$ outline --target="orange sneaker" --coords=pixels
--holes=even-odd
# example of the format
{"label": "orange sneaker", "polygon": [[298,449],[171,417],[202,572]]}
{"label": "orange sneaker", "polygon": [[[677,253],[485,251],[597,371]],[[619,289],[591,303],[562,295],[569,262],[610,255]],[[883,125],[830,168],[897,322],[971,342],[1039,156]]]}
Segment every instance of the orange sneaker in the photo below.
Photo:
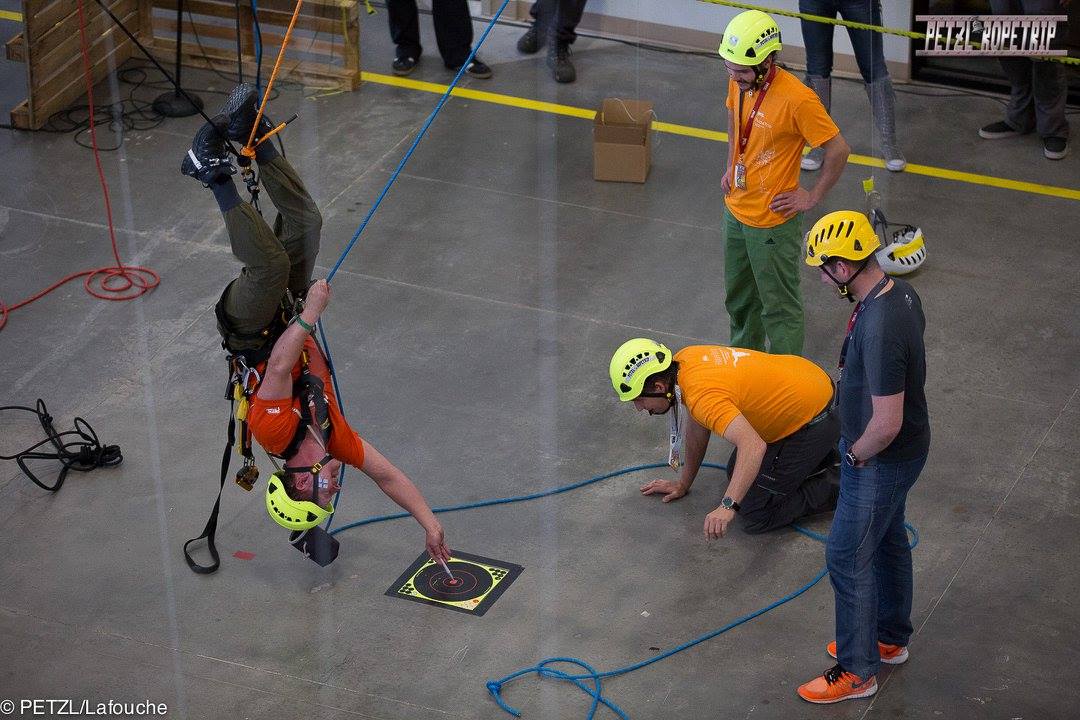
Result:
{"label": "orange sneaker", "polygon": [[800,686],[797,691],[801,698],[809,702],[819,704],[830,704],[846,700],[869,697],[877,692],[876,677],[871,677],[863,681],[857,676],[844,670],[841,665],[837,664],[818,677]]}
{"label": "orange sneaker", "polygon": [[[908,658],[908,649],[904,646],[887,644],[879,642],[878,646],[881,663],[896,665],[904,663]],[[827,652],[832,658],[837,659],[836,642],[832,641],[827,646]]]}

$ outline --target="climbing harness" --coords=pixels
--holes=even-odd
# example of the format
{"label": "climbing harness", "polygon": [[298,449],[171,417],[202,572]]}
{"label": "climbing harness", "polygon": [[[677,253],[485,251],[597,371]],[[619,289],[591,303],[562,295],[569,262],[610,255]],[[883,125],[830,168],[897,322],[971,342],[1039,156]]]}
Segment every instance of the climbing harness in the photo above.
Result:
{"label": "climbing harness", "polygon": [[[116,445],[102,445],[95,431],[82,417],[75,417],[73,430],[58,433],[43,400],[38,398],[35,408],[13,405],[0,407],[0,411],[13,410],[29,412],[35,414],[46,436],[44,439],[13,455],[0,455],[0,460],[14,460],[26,476],[39,487],[50,492],[57,492],[62,487],[70,470],[85,472],[101,467],[112,467],[120,464],[123,459],[120,447]],[[55,460],[61,462],[61,470],[52,486],[45,483],[28,467],[27,460]],[[39,449],[52,444],[52,452]]]}

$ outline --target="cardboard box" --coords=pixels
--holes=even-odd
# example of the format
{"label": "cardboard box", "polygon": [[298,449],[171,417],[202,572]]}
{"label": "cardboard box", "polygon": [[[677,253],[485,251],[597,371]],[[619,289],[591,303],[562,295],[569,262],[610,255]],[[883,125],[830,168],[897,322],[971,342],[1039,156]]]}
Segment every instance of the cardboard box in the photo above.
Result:
{"label": "cardboard box", "polygon": [[651,161],[652,103],[647,101],[610,98],[604,100],[594,119],[593,135],[594,143],[594,179],[602,181],[612,181],[644,183],[648,174]]}

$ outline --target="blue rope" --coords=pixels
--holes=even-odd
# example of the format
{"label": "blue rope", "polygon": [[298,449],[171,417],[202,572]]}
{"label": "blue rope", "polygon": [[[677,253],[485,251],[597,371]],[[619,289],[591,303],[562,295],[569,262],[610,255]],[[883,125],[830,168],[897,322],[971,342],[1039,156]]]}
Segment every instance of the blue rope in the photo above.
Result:
{"label": "blue rope", "polygon": [[328,275],[327,280],[332,280],[337,271],[348,255],[406,164],[456,86],[466,69],[472,62],[476,53],[487,37],[510,0],[503,0],[502,4],[492,18],[472,50],[421,129],[408,150],[395,169],[373,205],[361,223]]}
{"label": "blue rope", "polygon": [[[503,710],[519,718],[520,712],[506,703],[501,696],[503,686],[519,677],[532,673],[544,677],[571,682],[593,699],[586,720],[592,720],[601,703],[624,720],[628,720],[628,715],[617,705],[602,695],[601,679],[624,675],[667,658],[725,633],[801,596],[828,574],[824,567],[808,582],[796,590],[764,607],[665,652],[627,666],[604,672],[598,672],[586,662],[577,658],[561,657],[548,658],[533,666],[516,671],[498,680],[488,681],[485,685],[490,695]],[[586,480],[530,494],[484,500],[434,508],[433,513],[443,513],[522,502],[563,493],[614,477],[639,471],[667,467],[667,463],[652,463],[634,466],[595,476]],[[331,536],[350,529],[411,516],[406,512],[398,512],[358,520],[331,531]],[[793,524],[793,529],[811,539],[825,543],[827,536]],[[584,670],[582,674],[571,674],[551,666],[559,663],[575,665]],[[905,522],[906,528],[912,536],[911,550],[919,544],[919,534],[915,527]],[[724,464],[702,463],[701,467],[727,470]]]}

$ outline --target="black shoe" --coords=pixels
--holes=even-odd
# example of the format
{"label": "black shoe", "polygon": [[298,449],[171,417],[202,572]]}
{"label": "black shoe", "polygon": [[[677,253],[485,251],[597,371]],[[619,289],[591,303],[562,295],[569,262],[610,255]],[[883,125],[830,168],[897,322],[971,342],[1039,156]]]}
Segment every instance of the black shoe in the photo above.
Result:
{"label": "black shoe", "polygon": [[[248,83],[242,83],[235,87],[220,110],[220,115],[224,115],[227,120],[226,133],[229,139],[246,143],[251,133],[252,126],[258,113],[258,91],[255,85]],[[260,121],[259,131],[255,134],[257,139],[274,128],[273,124],[264,113]]]}
{"label": "black shoe", "polygon": [[[473,60],[469,63],[465,70],[465,74],[480,79],[487,79],[492,77],[492,71],[490,67],[474,56]],[[460,66],[457,68],[451,68],[456,72],[460,70]]]}
{"label": "black shoe", "polygon": [[1069,148],[1069,143],[1067,138],[1057,137],[1048,137],[1043,139],[1044,153],[1045,157],[1052,160],[1058,160],[1062,159],[1068,154]]}
{"label": "black shoe", "polygon": [[568,83],[573,82],[576,78],[576,71],[570,59],[570,47],[569,43],[559,42],[554,42],[549,48],[547,60],[547,64],[553,71],[553,76],[556,81],[560,83]]}
{"label": "black shoe", "polygon": [[227,149],[225,132],[228,124],[228,118],[223,115],[217,115],[211,123],[205,123],[197,132],[187,153],[182,161],[181,170],[182,174],[193,177],[209,186],[215,180],[221,177],[235,174],[236,170],[231,161]]}
{"label": "black shoe", "polygon": [[394,75],[403,76],[411,74],[418,64],[418,59],[407,56],[395,58],[392,64],[392,71]]}
{"label": "black shoe", "polygon": [[1010,125],[1003,121],[998,121],[982,127],[979,131],[980,138],[989,139],[999,139],[1009,137],[1017,137],[1023,134],[1026,134],[1014,128]]}
{"label": "black shoe", "polygon": [[517,46],[518,51],[524,54],[534,54],[545,44],[546,38],[540,35],[535,21],[530,28],[517,42]]}

